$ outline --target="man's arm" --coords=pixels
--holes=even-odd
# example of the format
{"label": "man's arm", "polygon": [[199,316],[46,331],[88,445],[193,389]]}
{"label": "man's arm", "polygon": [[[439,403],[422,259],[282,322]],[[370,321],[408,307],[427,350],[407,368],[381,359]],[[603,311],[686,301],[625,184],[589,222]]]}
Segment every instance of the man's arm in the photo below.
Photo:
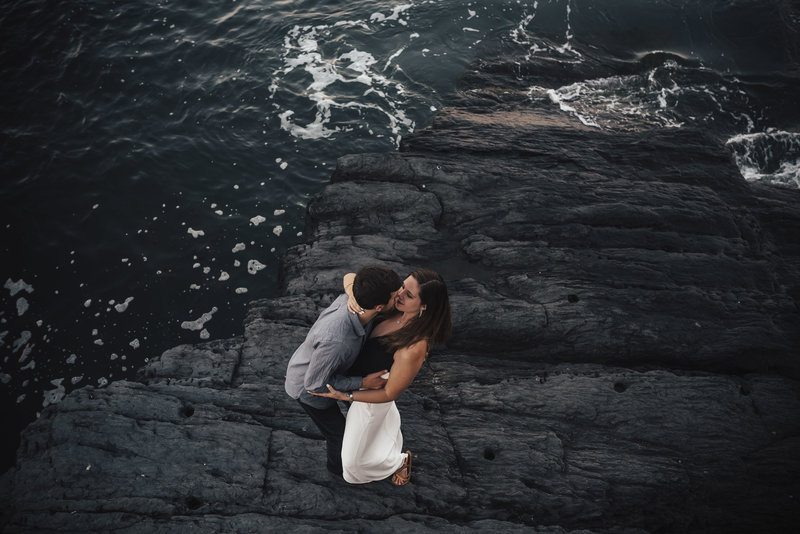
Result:
{"label": "man's arm", "polygon": [[396,400],[408,387],[415,378],[425,359],[427,348],[427,340],[421,340],[416,343],[395,352],[390,378],[385,388],[375,391],[363,391],[353,392],[349,395],[344,391],[338,390],[331,385],[327,393],[315,393],[315,395],[341,400],[351,400],[370,403],[383,403]]}
{"label": "man's arm", "polygon": [[361,377],[351,377],[333,373],[340,370],[346,350],[341,342],[325,341],[317,344],[314,348],[304,379],[304,387],[306,391],[327,392],[327,383],[342,391],[350,391],[360,389],[362,382]]}
{"label": "man's arm", "polygon": [[345,389],[345,391],[352,391],[360,389],[382,389],[388,380],[380,377],[388,372],[388,370],[382,370],[377,372],[367,375],[362,378],[349,376],[334,375],[328,383],[329,385],[333,386],[337,383],[344,383],[347,388],[352,384],[351,379],[355,378],[360,379],[359,386],[349,389]]}

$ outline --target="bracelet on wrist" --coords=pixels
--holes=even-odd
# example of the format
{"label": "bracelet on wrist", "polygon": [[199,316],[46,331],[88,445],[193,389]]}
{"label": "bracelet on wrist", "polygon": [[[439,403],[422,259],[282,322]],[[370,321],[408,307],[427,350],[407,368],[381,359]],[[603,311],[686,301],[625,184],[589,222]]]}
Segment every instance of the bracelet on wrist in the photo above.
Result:
{"label": "bracelet on wrist", "polygon": [[349,400],[352,402],[354,401],[354,396],[352,391],[348,393]]}

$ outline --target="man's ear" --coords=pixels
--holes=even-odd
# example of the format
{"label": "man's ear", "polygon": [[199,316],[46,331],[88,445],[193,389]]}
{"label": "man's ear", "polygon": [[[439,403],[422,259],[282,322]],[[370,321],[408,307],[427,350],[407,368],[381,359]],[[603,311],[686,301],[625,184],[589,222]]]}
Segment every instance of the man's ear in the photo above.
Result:
{"label": "man's ear", "polygon": [[380,312],[384,306],[385,305],[377,305],[374,309],[378,312]]}

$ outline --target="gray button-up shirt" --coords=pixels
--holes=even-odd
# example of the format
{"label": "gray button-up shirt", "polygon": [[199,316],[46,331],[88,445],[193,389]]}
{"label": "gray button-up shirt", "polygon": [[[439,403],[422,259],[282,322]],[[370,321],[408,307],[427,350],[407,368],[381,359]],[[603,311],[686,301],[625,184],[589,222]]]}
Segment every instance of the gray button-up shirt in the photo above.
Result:
{"label": "gray button-up shirt", "polygon": [[322,312],[310,330],[305,340],[296,350],[289,361],[286,374],[285,389],[288,395],[308,405],[318,408],[328,408],[337,402],[333,399],[311,395],[306,391],[328,392],[326,384],[331,384],[336,390],[348,392],[360,388],[362,378],[342,375],[351,367],[359,353],[366,338],[367,334],[358,317],[347,309],[347,295],[343,294]]}

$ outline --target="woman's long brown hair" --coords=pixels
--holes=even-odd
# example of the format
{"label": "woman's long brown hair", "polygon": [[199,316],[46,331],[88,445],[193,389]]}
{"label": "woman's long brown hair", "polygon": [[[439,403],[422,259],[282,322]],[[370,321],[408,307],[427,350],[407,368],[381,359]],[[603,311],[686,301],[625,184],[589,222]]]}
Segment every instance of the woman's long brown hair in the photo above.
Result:
{"label": "woman's long brown hair", "polygon": [[442,345],[449,339],[452,327],[449,297],[446,284],[441,276],[436,272],[430,269],[417,269],[410,274],[420,285],[419,295],[422,305],[426,306],[421,316],[415,317],[399,330],[382,338],[382,342],[388,347],[395,351],[413,344],[423,339],[427,341],[428,349],[435,345]]}

